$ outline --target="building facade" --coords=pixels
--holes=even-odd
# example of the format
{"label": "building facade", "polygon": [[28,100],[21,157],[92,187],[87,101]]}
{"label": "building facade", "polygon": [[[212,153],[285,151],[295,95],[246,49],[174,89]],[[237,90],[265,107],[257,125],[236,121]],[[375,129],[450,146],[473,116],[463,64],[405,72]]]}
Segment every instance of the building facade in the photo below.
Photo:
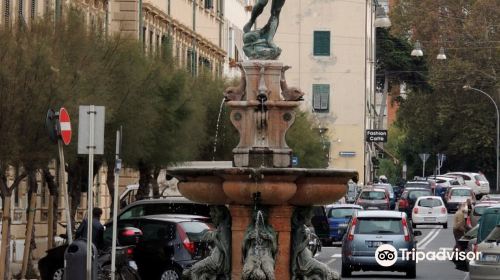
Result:
{"label": "building facade", "polygon": [[[279,60],[292,67],[287,73],[288,84],[299,87],[306,93],[302,109],[311,112],[317,123],[317,129],[321,132],[325,151],[329,159],[329,168],[357,169],[362,183],[364,179],[365,153],[364,133],[365,127],[365,110],[367,103],[367,90],[368,86],[366,82],[368,57],[367,52],[369,39],[367,39],[367,0],[334,1],[296,0],[293,4],[288,2],[283,6],[278,31],[275,37],[276,44],[283,50]],[[269,6],[259,19],[258,26],[262,26],[267,22]]]}

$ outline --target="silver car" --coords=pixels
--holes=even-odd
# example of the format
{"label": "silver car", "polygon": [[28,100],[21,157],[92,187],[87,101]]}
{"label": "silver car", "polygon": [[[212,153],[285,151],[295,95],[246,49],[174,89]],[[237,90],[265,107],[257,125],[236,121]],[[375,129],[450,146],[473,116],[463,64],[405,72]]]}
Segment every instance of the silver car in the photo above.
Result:
{"label": "silver car", "polygon": [[388,192],[384,189],[374,188],[368,188],[362,190],[356,202],[360,206],[367,210],[390,210],[390,201]]}
{"label": "silver car", "polygon": [[497,225],[486,238],[486,239],[477,246],[477,251],[481,253],[479,259],[471,261],[469,265],[470,277],[471,280],[485,280],[500,279],[500,225]]}
{"label": "silver car", "polygon": [[[415,236],[421,235],[421,231],[413,231],[411,224],[405,213],[392,211],[358,211],[352,219],[343,241],[342,252],[342,266],[341,271],[342,277],[349,277],[353,271],[398,271],[406,273],[407,278],[416,278],[416,261],[412,258],[403,258],[403,250],[408,250],[410,253],[416,246]],[[375,256],[378,247],[385,244],[392,245],[397,252],[397,258],[394,264],[390,266],[381,266]]]}

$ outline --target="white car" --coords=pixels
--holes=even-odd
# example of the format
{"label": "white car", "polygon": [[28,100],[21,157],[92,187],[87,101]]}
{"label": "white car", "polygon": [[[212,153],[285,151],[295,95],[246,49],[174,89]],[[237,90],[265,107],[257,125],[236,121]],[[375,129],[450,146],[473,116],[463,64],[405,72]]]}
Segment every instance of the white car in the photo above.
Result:
{"label": "white car", "polygon": [[483,174],[478,173],[464,172],[451,172],[445,174],[446,176],[451,175],[455,176],[457,175],[461,176],[464,180],[465,181],[465,185],[471,188],[474,192],[476,196],[479,196],[490,193],[490,185],[488,181]]}
{"label": "white car", "polygon": [[445,229],[447,228],[448,214],[447,210],[443,201],[440,196],[420,196],[417,200],[413,209],[412,215],[413,227],[415,227],[418,225],[442,225]]}
{"label": "white car", "polygon": [[500,279],[500,225],[497,225],[485,239],[484,241],[477,245],[477,252],[481,253],[478,260],[472,260],[469,264],[469,274],[471,280],[485,280]]}

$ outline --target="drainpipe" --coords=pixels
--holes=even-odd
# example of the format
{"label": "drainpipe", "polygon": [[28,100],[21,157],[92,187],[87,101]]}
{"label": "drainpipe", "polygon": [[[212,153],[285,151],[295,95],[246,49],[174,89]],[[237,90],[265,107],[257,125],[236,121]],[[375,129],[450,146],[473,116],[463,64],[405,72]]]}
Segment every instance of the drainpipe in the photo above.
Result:
{"label": "drainpipe", "polygon": [[193,33],[192,48],[193,50],[191,55],[192,55],[191,73],[192,73],[193,76],[196,76],[196,67],[197,63],[196,58],[196,40],[195,36],[196,30],[196,6],[197,4],[195,0],[192,1],[193,5],[192,15],[193,21]]}
{"label": "drainpipe", "polygon": [[139,33],[139,41],[143,43],[144,45],[143,30],[143,26],[142,9],[142,0],[139,0]]}
{"label": "drainpipe", "polygon": [[171,0],[168,0],[167,3],[167,8],[168,6],[167,11],[168,15],[172,14],[171,13]]}

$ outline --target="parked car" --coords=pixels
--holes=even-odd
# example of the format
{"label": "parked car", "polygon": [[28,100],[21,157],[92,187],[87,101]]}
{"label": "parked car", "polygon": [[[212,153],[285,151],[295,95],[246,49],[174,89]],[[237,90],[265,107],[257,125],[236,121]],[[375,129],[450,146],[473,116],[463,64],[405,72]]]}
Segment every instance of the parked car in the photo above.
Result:
{"label": "parked car", "polygon": [[446,208],[440,196],[420,196],[417,200],[413,209],[412,218],[412,223],[414,228],[418,225],[437,225],[435,224],[442,225],[445,230],[448,226],[447,219],[448,221],[448,214]]}
{"label": "parked car", "polygon": [[[353,217],[343,241],[342,252],[342,260],[341,271],[342,277],[350,277],[352,272],[361,270],[365,271],[380,270],[405,272],[408,278],[416,278],[416,264],[415,260],[407,260],[403,261],[400,249],[404,249],[411,251],[416,248],[415,236],[421,235],[421,231],[413,231],[411,224],[405,213],[393,211],[358,211]],[[397,260],[395,264],[389,267],[383,267],[376,262],[375,256],[375,252],[379,246],[384,244],[389,244],[395,247],[398,252]]]}
{"label": "parked car", "polygon": [[471,200],[472,204],[475,204],[476,200],[474,193],[472,189],[468,187],[453,187],[449,189],[445,197],[446,205],[447,208],[449,212],[455,212],[460,206],[462,204],[468,200],[469,199]]}
{"label": "parked car", "polygon": [[473,208],[473,210],[470,218],[471,220],[471,224],[473,227],[477,225],[479,221],[480,218],[486,209],[498,203],[494,201],[485,201],[483,202],[478,202]]}
{"label": "parked car", "polygon": [[389,193],[390,209],[391,210],[395,209],[396,200],[394,191],[392,185],[387,183],[379,183],[373,185],[373,188],[379,188],[384,189]]}
{"label": "parked car", "polygon": [[174,196],[172,197],[168,197],[156,199],[145,199],[133,202],[122,209],[118,216],[118,220],[125,219],[134,218],[148,215],[165,214],[187,214],[210,217],[210,210],[208,204],[202,204],[191,201],[183,197]]}
{"label": "parked car", "polygon": [[329,224],[330,235],[331,241],[341,241],[347,229],[347,227],[354,213],[358,211],[363,209],[360,205],[352,204],[338,204],[327,208],[327,216]]}
{"label": "parked car", "polygon": [[420,196],[432,196],[432,191],[428,188],[418,188],[408,187],[402,194],[397,207],[399,212],[400,211],[406,213],[409,218],[411,219],[412,211],[416,201]]}
{"label": "parked car", "polygon": [[[118,222],[118,228],[122,228],[128,226],[132,226],[140,229],[143,233],[142,241],[137,244],[135,249],[133,258],[137,264],[139,273],[142,279],[181,279],[183,270],[191,266],[209,255],[209,242],[204,239],[204,236],[214,228],[211,224],[194,219],[190,216],[161,214],[159,215],[145,216],[123,219]],[[110,239],[110,233],[105,232],[105,241]]]}
{"label": "parked car", "polygon": [[481,253],[479,260],[472,260],[469,264],[469,275],[471,280],[496,279],[500,279],[500,224],[497,224],[492,230],[489,234],[477,247],[477,252]]}
{"label": "parked car", "polygon": [[479,173],[465,172],[451,172],[444,174],[447,175],[451,175],[460,176],[464,179],[465,183],[465,185],[471,188],[476,196],[479,197],[483,195],[491,193],[490,192],[490,185],[488,181],[483,174]]}
{"label": "parked car", "polygon": [[385,189],[367,188],[362,190],[355,204],[362,206],[365,210],[389,210],[390,206],[389,193]]}

